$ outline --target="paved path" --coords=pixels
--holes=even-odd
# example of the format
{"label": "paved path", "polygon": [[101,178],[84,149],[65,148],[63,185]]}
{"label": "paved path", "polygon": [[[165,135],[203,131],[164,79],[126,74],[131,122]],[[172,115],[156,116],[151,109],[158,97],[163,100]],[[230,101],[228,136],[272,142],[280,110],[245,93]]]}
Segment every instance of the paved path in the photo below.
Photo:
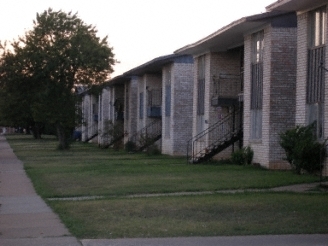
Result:
{"label": "paved path", "polygon": [[104,240],[99,239],[97,240],[82,240],[83,246],[313,246],[328,246],[328,235],[284,235],[280,236],[274,235],[270,235],[268,236],[245,236],[223,237],[198,237],[176,238],[162,238],[140,239],[126,239]]}
{"label": "paved path", "polygon": [[22,162],[18,160],[16,156],[3,136],[0,136],[0,245],[3,246],[53,246],[80,246],[81,244],[76,238],[72,237],[67,229],[61,222],[58,217],[36,193],[30,180],[24,171]]}
{"label": "paved path", "polygon": [[[0,136],[0,246],[103,246],[218,246],[233,246],[237,245],[248,246],[308,246],[328,246],[328,235],[279,235],[257,236],[214,237],[161,238],[139,239],[85,239],[78,241],[75,237],[71,236],[68,230],[61,222],[57,216],[36,193],[29,178],[27,176],[23,168],[23,163],[19,161],[8,144],[4,136]],[[280,187],[275,191],[284,191],[286,190],[300,192],[313,188],[316,184],[291,187]]]}

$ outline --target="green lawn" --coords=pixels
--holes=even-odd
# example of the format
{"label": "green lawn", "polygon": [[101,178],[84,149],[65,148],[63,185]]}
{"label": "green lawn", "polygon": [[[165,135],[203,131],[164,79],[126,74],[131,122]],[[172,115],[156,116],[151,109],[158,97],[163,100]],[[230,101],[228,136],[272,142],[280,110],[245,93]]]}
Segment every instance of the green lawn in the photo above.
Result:
{"label": "green lawn", "polygon": [[81,201],[51,202],[50,204],[61,216],[64,222],[70,229],[73,234],[80,238],[92,238],[155,237],[202,236],[273,234],[328,233],[328,201],[327,194],[299,194],[277,193],[247,193],[243,194],[225,194],[194,196],[166,197],[136,198],[132,199],[126,198],[120,198],[89,201]]}
{"label": "green lawn", "polygon": [[191,191],[213,191],[229,189],[266,188],[300,183],[317,182],[319,177],[308,175],[297,175],[289,171],[271,171],[256,167],[211,163],[204,165],[189,165],[185,158],[176,158],[162,155],[158,156],[148,156],[144,154],[130,154],[120,151],[101,149],[92,144],[74,143],[69,151],[57,151],[54,137],[46,137],[41,140],[34,140],[29,136],[11,135],[6,138],[17,155],[24,163],[26,171],[31,178],[37,191],[43,198],[87,196],[104,196],[104,198],[92,201],[48,201],[74,235],[80,238],[156,237],[173,236],[198,236],[301,233],[328,233],[328,193],[322,192],[311,194],[274,193],[267,192],[238,194],[161,197],[129,198],[125,196],[134,194],[165,193]]}

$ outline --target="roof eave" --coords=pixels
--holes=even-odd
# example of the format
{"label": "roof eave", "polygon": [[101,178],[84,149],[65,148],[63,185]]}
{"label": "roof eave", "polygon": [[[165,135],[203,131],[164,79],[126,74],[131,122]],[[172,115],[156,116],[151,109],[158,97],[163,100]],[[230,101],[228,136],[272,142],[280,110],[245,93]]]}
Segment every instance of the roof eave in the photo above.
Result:
{"label": "roof eave", "polygon": [[280,0],[266,7],[267,12],[268,11],[297,11],[295,12],[305,11],[311,9],[327,4],[327,0]]}
{"label": "roof eave", "polygon": [[197,55],[208,52],[217,52],[226,51],[230,49],[235,47],[242,46],[244,39],[244,35],[258,29],[267,23],[272,19],[281,15],[288,14],[285,12],[272,11],[261,14],[254,15],[242,18],[222,28],[208,36],[192,44],[183,47],[173,52],[177,54],[182,54]]}
{"label": "roof eave", "polygon": [[125,76],[140,76],[146,74],[158,74],[162,73],[162,69],[164,65],[170,64],[175,62],[181,58],[186,58],[186,62],[191,63],[189,62],[193,62],[192,58],[185,55],[177,54],[171,54],[164,56],[158,57],[137,67],[130,70],[124,73]]}

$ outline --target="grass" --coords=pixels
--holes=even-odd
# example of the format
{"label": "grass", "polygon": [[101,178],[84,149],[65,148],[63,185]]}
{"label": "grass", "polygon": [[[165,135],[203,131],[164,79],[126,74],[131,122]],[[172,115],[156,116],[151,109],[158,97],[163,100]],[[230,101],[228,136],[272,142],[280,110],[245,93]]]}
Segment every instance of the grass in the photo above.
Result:
{"label": "grass", "polygon": [[60,214],[66,214],[62,218],[73,234],[80,238],[92,238],[157,237],[204,236],[277,234],[310,233],[327,233],[328,219],[327,195],[321,194],[301,194],[247,193],[241,194],[192,196],[145,198],[129,199],[123,198],[78,202],[74,201],[64,202],[51,202],[51,206]]}
{"label": "grass", "polygon": [[271,234],[302,233],[328,233],[328,193],[302,194],[261,192],[262,193],[225,194],[190,196],[127,198],[126,195],[136,194],[161,193],[192,191],[213,191],[230,189],[266,188],[301,183],[317,182],[320,178],[309,175],[297,175],[289,171],[272,171],[250,166],[242,166],[212,163],[205,165],[187,165],[186,159],[167,156],[148,156],[144,154],[128,154],[124,152],[100,149],[91,144],[74,143],[69,151],[57,151],[54,137],[47,137],[41,140],[34,140],[29,136],[11,135],[7,138],[15,153],[24,163],[25,168],[37,191],[44,199],[58,197],[95,196],[104,196],[104,199],[89,201],[48,201],[51,207],[57,212],[72,234],[80,238],[156,237],[177,236],[205,236],[228,235]]}

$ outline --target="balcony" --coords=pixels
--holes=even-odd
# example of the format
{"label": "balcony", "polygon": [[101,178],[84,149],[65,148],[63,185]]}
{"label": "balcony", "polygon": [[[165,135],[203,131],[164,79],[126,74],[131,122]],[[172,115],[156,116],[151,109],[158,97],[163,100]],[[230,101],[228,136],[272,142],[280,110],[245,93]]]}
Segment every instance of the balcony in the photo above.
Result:
{"label": "balcony", "polygon": [[160,106],[149,106],[147,109],[147,116],[151,118],[160,118],[162,116],[162,112],[160,111],[162,111]]}
{"label": "balcony", "polygon": [[211,106],[218,107],[216,106],[228,107],[238,105],[238,98],[231,98],[227,97],[213,96],[211,100]]}

